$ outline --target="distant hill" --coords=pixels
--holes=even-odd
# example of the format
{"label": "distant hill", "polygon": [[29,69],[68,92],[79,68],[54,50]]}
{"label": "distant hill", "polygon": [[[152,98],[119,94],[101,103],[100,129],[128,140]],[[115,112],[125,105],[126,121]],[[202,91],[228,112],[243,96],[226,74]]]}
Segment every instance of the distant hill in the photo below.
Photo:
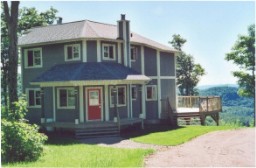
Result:
{"label": "distant hill", "polygon": [[220,84],[218,85],[205,85],[197,86],[196,88],[200,90],[203,90],[217,87],[234,87],[238,88],[238,85],[236,84]]}
{"label": "distant hill", "polygon": [[221,96],[222,98],[223,107],[224,106],[233,106],[248,107],[253,108],[254,106],[254,99],[252,98],[241,97],[237,94],[238,88],[236,87],[225,86],[221,86],[219,87],[213,87],[206,89],[199,89],[199,95],[202,96]]}
{"label": "distant hill", "polygon": [[[199,95],[202,96],[221,96],[222,98],[222,113],[220,113],[221,122],[224,126],[226,124],[228,125],[232,124],[230,125],[246,126],[253,125],[254,113],[254,98],[249,98],[241,97],[237,94],[238,88],[237,86],[233,87],[230,85],[226,86],[217,86],[208,88],[204,87],[204,89],[199,89]],[[210,125],[214,123],[210,120],[205,121]]]}

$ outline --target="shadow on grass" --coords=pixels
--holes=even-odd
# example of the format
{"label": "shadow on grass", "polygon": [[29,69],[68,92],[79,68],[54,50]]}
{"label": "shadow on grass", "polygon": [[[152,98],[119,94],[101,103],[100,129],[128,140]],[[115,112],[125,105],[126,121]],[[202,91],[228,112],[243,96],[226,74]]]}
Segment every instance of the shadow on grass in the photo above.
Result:
{"label": "shadow on grass", "polygon": [[46,143],[48,145],[65,145],[80,144],[82,143],[90,145],[105,144],[113,144],[118,143],[123,140],[142,136],[147,135],[152,133],[169,131],[172,130],[185,128],[181,126],[177,127],[173,127],[169,125],[159,124],[151,125],[153,124],[149,125],[145,125],[144,129],[141,129],[140,125],[135,125],[125,129],[122,129],[120,136],[111,137],[107,137],[103,135],[102,137],[92,138],[77,140],[74,138],[74,134],[70,132],[55,132],[47,133],[48,139]]}
{"label": "shadow on grass", "polygon": [[186,128],[182,126],[174,127],[169,125],[163,124],[158,124],[152,125],[152,124],[150,125],[145,125],[144,129],[141,129],[140,126],[137,125],[137,126],[130,127],[126,129],[122,130],[121,134],[121,138],[122,137],[126,139],[138,137],[146,135],[153,133],[160,132],[164,132],[179,129]]}
{"label": "shadow on grass", "polygon": [[46,142],[47,145],[68,145],[77,144],[81,143],[79,141],[75,139],[73,134],[69,132],[60,132],[62,133],[56,132],[47,132],[49,133],[44,133],[48,136],[48,140]]}

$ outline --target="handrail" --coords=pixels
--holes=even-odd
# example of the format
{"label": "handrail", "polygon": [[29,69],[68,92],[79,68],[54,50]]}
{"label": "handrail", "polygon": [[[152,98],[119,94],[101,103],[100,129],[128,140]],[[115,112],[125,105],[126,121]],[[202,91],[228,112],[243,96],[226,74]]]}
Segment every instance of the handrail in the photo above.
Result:
{"label": "handrail", "polygon": [[221,97],[219,96],[208,96],[210,97],[204,96],[179,96],[178,99],[178,107],[181,108],[199,108],[199,112],[209,112],[218,111],[222,111]]}

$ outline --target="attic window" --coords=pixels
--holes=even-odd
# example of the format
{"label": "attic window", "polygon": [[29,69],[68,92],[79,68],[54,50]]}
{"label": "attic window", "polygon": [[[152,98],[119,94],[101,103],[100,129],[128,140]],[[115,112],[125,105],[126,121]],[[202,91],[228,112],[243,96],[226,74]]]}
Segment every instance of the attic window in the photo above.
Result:
{"label": "attic window", "polygon": [[116,58],[115,53],[115,45],[111,44],[103,44],[102,48],[103,52],[103,60],[115,60],[115,56]]}
{"label": "attic window", "polygon": [[38,68],[42,67],[42,49],[40,48],[34,48],[32,49],[26,49],[24,53],[25,53],[25,68]]}
{"label": "attic window", "polygon": [[66,45],[65,48],[65,61],[71,61],[80,60],[80,45],[78,44],[74,44],[70,45]]}

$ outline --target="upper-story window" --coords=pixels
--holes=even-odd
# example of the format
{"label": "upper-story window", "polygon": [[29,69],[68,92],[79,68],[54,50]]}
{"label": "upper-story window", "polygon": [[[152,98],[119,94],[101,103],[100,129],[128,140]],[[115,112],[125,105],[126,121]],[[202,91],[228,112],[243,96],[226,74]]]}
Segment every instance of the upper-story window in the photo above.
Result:
{"label": "upper-story window", "polygon": [[80,44],[73,44],[69,45],[65,45],[65,61],[71,61],[80,60]]}
{"label": "upper-story window", "polygon": [[26,49],[25,52],[25,68],[38,68],[42,67],[42,48],[33,48],[31,49]]}
{"label": "upper-story window", "polygon": [[104,44],[102,45],[103,49],[102,47],[103,53],[103,60],[115,60],[116,56],[115,51],[115,45],[113,44]]}
{"label": "upper-story window", "polygon": [[137,48],[134,46],[132,46],[130,52],[130,57],[131,61],[136,61],[137,55]]}

